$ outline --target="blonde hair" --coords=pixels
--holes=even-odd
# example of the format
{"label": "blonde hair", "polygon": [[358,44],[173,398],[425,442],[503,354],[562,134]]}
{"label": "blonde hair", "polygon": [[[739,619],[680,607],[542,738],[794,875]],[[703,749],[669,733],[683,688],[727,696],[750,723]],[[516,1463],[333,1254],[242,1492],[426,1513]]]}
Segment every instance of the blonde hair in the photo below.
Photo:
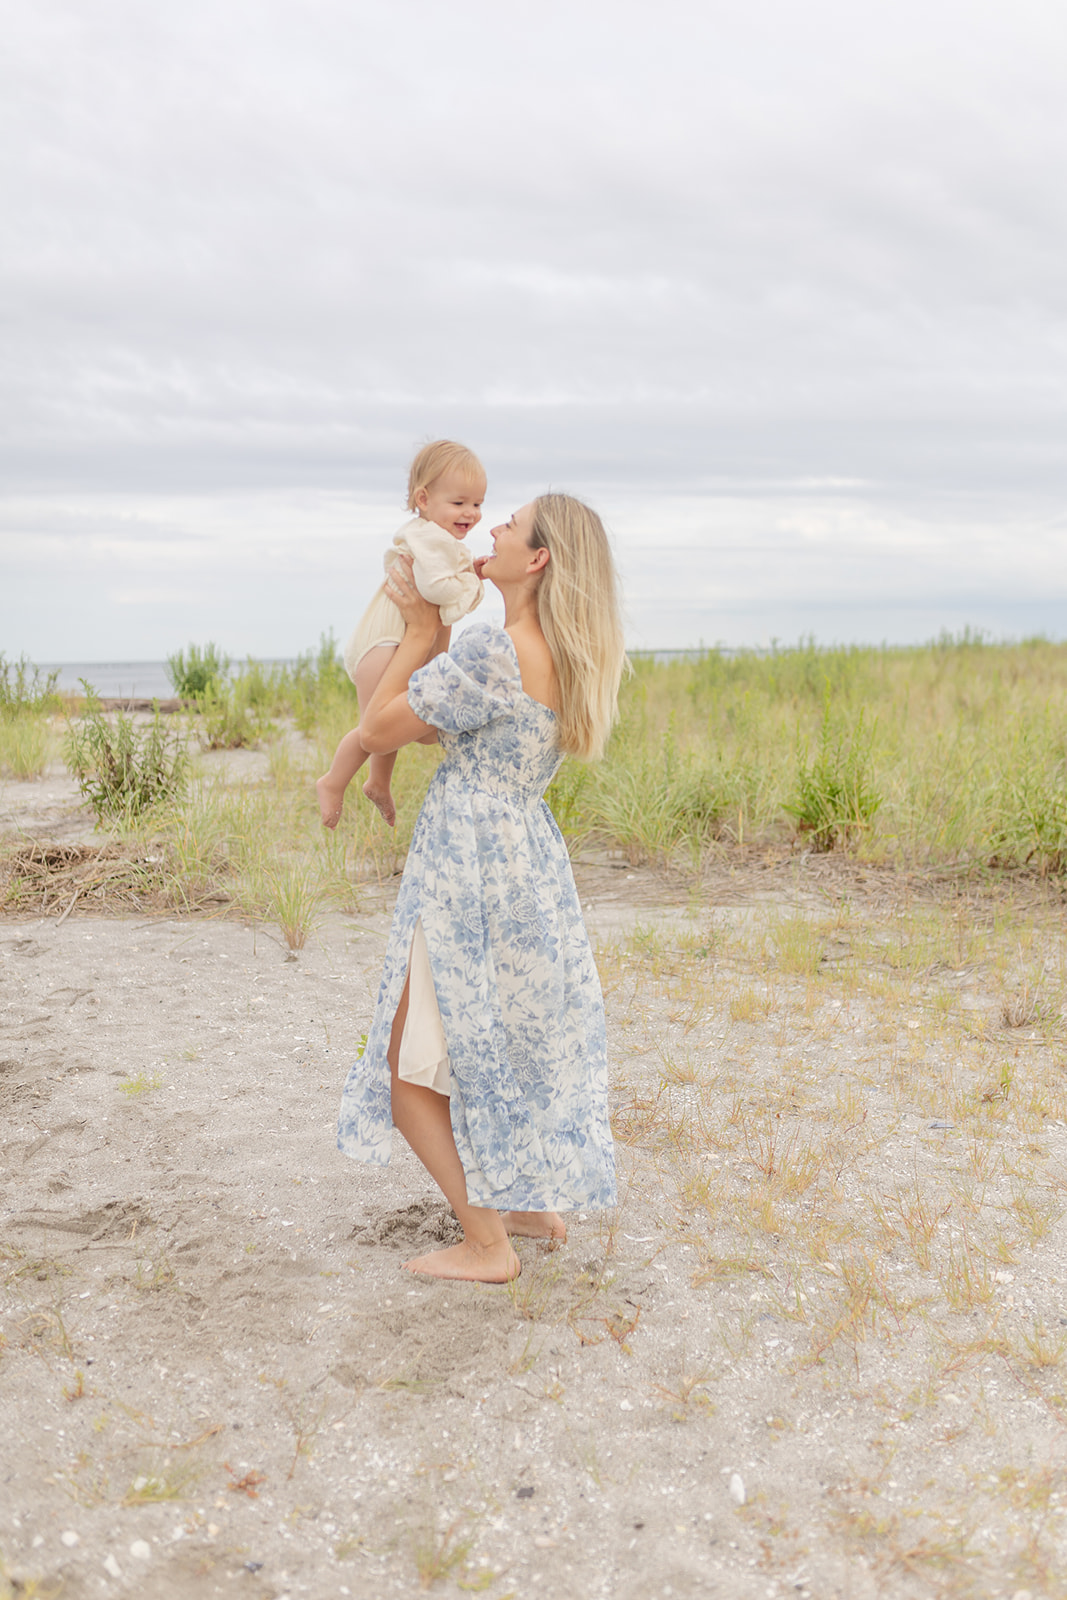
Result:
{"label": "blonde hair", "polygon": [[550,652],[559,685],[558,723],[562,750],[586,761],[601,757],[617,713],[617,698],[625,657],[617,578],[607,535],[598,514],[578,500],[563,494],[545,494],[534,501],[530,547],[547,549],[550,557],[541,574],[537,590],[538,619]]}
{"label": "blonde hair", "polygon": [[412,512],[417,509],[415,497],[420,489],[428,488],[445,473],[454,471],[470,481],[486,478],[485,470],[478,458],[466,447],[450,440],[436,440],[422,447],[415,456],[409,471],[407,506]]}

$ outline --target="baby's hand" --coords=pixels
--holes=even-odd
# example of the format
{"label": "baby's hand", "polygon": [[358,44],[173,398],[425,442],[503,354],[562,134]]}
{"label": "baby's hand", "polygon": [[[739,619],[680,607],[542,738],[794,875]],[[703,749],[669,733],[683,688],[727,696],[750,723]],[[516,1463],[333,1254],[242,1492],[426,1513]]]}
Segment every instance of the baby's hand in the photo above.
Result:
{"label": "baby's hand", "polygon": [[490,559],[490,553],[474,557],[472,565],[475,573],[480,580],[482,577],[482,570],[487,561]]}

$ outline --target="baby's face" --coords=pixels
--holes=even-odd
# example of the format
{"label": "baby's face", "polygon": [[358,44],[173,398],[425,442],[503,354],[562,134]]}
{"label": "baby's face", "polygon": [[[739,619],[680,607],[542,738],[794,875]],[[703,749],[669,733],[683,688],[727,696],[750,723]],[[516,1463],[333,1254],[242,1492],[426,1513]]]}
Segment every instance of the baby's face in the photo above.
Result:
{"label": "baby's face", "polygon": [[480,521],[486,488],[485,477],[473,479],[455,472],[445,472],[430,485],[415,492],[415,504],[422,517],[435,523],[458,539],[462,539]]}

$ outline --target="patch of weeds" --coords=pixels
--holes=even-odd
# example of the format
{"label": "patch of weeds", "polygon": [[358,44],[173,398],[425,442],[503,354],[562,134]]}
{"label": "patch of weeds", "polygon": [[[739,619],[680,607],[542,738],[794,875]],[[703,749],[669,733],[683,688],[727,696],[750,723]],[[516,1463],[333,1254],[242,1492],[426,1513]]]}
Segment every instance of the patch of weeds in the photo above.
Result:
{"label": "patch of weeds", "polygon": [[277,924],[290,951],[295,952],[303,949],[318,919],[326,891],[319,865],[315,860],[289,861],[279,865],[269,865],[263,869],[262,881],[253,893],[259,910]]}
{"label": "patch of weeds", "polygon": [[272,1382],[279,1394],[283,1410],[292,1428],[294,1439],[293,1455],[287,1474],[287,1481],[292,1480],[301,1458],[310,1458],[314,1442],[324,1427],[328,1408],[327,1401],[314,1402],[312,1389],[299,1396],[292,1396],[287,1393],[287,1381],[281,1378],[271,1379],[261,1376],[260,1382]]}
{"label": "patch of weeds", "polygon": [[732,1022],[755,1022],[773,1010],[774,1000],[772,995],[747,985],[732,995],[729,1001],[729,1015]]}
{"label": "patch of weeds", "polygon": [[993,864],[1035,866],[1042,875],[1057,874],[1067,871],[1067,797],[1062,760],[1051,765],[1029,749],[1026,740],[1011,769],[1003,778],[994,802],[996,820],[990,835]]}
{"label": "patch of weeds", "polygon": [[825,933],[803,915],[774,918],[768,930],[769,944],[779,971],[798,976],[814,976],[818,971],[823,957],[826,941]]}
{"label": "patch of weeds", "polygon": [[71,1274],[72,1268],[56,1258],[29,1256],[15,1246],[0,1244],[0,1265],[7,1265],[8,1269],[4,1274],[3,1283],[8,1284],[31,1277],[43,1282],[52,1277],[65,1277]]}
{"label": "patch of weeds", "polygon": [[92,687],[81,679],[86,695],[85,710],[79,718],[69,722],[64,751],[66,763],[98,821],[130,822],[152,808],[182,799],[188,782],[188,755],[181,732],[167,728],[157,708],[151,721],[139,724],[123,713],[106,716]]}
{"label": "patch of weeds", "polygon": [[141,1071],[136,1074],[130,1074],[117,1085],[120,1092],[131,1098],[158,1090],[163,1087],[164,1081],[162,1077],[157,1074],[149,1074]]}
{"label": "patch of weeds", "polygon": [[414,1536],[413,1543],[414,1570],[419,1574],[419,1589],[430,1589],[464,1565],[474,1545],[474,1534],[463,1530],[467,1523],[467,1517],[461,1517],[439,1533],[432,1531]]}
{"label": "patch of weeds", "polygon": [[185,1498],[191,1491],[200,1477],[199,1470],[190,1465],[175,1466],[166,1459],[158,1469],[139,1474],[133,1480],[121,1500],[121,1504],[127,1507],[168,1502]]}
{"label": "patch of weeds", "polygon": [[56,1587],[45,1586],[45,1580],[38,1576],[14,1576],[10,1571],[1,1553],[0,1555],[0,1600],[57,1600],[63,1586],[61,1581]]}
{"label": "patch of weeds", "polygon": [[157,1292],[173,1287],[176,1282],[176,1273],[165,1256],[156,1261],[146,1260],[137,1262],[132,1285],[141,1292]]}
{"label": "patch of weeds", "polygon": [[230,664],[229,658],[223,655],[212,642],[202,648],[192,642],[186,650],[180,650],[167,657],[167,672],[177,697],[195,699],[209,690],[218,689],[226,679]]}
{"label": "patch of weeds", "polygon": [[1043,1322],[1035,1321],[1032,1331],[1022,1333],[1022,1344],[1027,1364],[1038,1370],[1055,1368],[1060,1365],[1067,1347],[1067,1333],[1056,1335],[1051,1334]]}
{"label": "patch of weeds", "polygon": [[681,1423],[689,1421],[697,1410],[707,1415],[713,1414],[716,1409],[707,1392],[710,1375],[709,1369],[705,1367],[693,1372],[682,1371],[671,1387],[657,1384],[655,1389],[669,1404],[673,1421]]}
{"label": "patch of weeds", "polygon": [[560,1267],[550,1261],[531,1271],[528,1267],[516,1278],[509,1280],[505,1286],[515,1314],[523,1320],[538,1321],[545,1315],[553,1292],[560,1278]]}
{"label": "patch of weeds", "polygon": [[66,1360],[73,1363],[75,1358],[73,1347],[59,1304],[55,1304],[47,1310],[36,1312],[24,1319],[20,1325],[25,1331],[30,1342],[29,1348],[41,1354],[47,1349],[54,1349]]}
{"label": "patch of weeds", "polygon": [[238,749],[255,745],[270,732],[272,726],[255,703],[248,698],[245,679],[239,679],[236,683],[225,685],[210,685],[196,696],[195,730],[203,747],[210,750]]}
{"label": "patch of weeds", "polygon": [[379,1382],[377,1386],[381,1390],[389,1392],[403,1392],[415,1394],[421,1394],[430,1392],[439,1385],[440,1379],[422,1378],[402,1372],[387,1377]]}
{"label": "patch of weeds", "polygon": [[866,727],[864,710],[850,729],[834,723],[827,693],[817,753],[809,762],[807,749],[798,749],[793,797],[782,808],[795,819],[800,833],[810,835],[815,851],[827,852],[839,847],[847,849],[869,828],[883,801],[872,782],[871,765],[874,726]]}
{"label": "patch of weeds", "polygon": [[49,718],[45,715],[33,713],[13,713],[0,707],[0,774],[24,780],[36,778],[44,772],[48,764],[53,740]]}
{"label": "patch of weeds", "polygon": [[0,651],[0,713],[10,717],[21,715],[35,715],[60,710],[61,702],[57,689],[60,669],[44,670],[35,665],[24,654],[16,661],[8,661],[4,653]]}

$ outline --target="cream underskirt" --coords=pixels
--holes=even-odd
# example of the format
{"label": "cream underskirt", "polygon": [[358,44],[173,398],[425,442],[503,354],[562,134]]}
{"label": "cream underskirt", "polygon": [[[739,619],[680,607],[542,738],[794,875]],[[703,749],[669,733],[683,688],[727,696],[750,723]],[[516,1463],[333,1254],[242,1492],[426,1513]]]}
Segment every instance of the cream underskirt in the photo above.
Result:
{"label": "cream underskirt", "polygon": [[354,681],[356,667],[367,652],[379,645],[398,645],[403,639],[406,627],[402,614],[386,594],[383,586],[375,595],[345,647],[343,657],[346,670],[350,678]]}
{"label": "cream underskirt", "polygon": [[440,1016],[421,918],[416,924],[412,939],[408,972],[409,992],[407,1013],[399,1050],[398,1072],[400,1079],[430,1088],[448,1097],[450,1091],[450,1072],[446,1041]]}

